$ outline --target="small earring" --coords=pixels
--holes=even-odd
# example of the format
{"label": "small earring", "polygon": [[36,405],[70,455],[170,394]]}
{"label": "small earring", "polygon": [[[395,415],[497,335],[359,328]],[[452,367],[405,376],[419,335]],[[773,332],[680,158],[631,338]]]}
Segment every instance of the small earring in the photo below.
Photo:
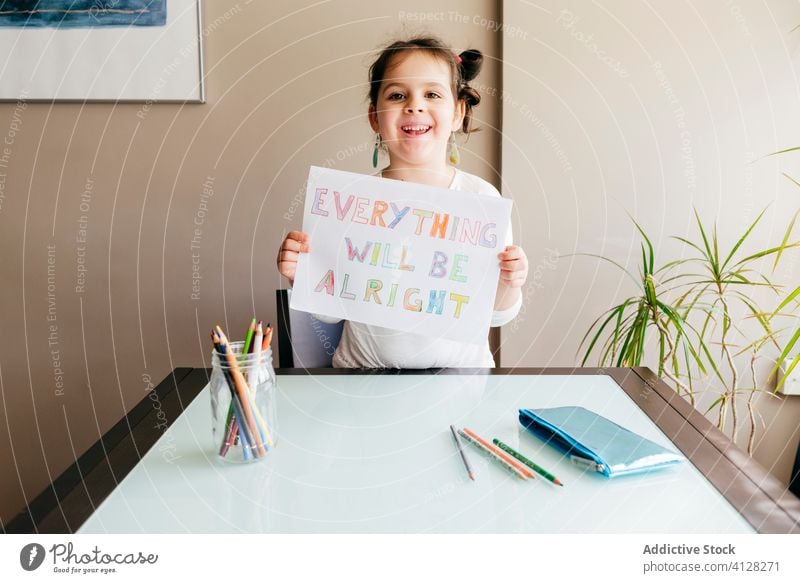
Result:
{"label": "small earring", "polygon": [[460,164],[460,154],[456,142],[455,137],[455,133],[453,132],[450,137],[449,142],[449,160],[451,164],[456,165]]}
{"label": "small earring", "polygon": [[379,133],[376,133],[376,138],[374,150],[373,152],[372,163],[373,168],[377,168],[378,162],[379,153],[379,149],[381,145],[381,137]]}

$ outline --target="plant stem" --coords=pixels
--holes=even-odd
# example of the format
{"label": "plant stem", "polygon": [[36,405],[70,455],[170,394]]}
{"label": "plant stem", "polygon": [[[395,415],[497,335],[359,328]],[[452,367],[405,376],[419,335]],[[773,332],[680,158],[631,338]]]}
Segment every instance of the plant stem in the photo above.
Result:
{"label": "plant stem", "polygon": [[675,347],[670,334],[658,317],[658,316],[654,309],[652,318],[658,329],[660,334],[666,339],[669,349],[662,362],[662,368],[665,375],[676,385],[678,394],[681,395],[681,391],[689,395],[690,401],[693,407],[695,405],[693,392],[687,389],[686,385],[670,372],[669,367],[663,364],[669,362],[675,350]]}
{"label": "plant stem", "polygon": [[[732,415],[733,427],[732,425],[731,439],[735,442],[737,427],[737,414],[735,404],[735,400],[738,382],[738,374],[727,341],[727,335],[731,325],[731,321],[729,309],[721,284],[718,284],[719,297],[723,307],[723,326],[721,342],[723,351],[726,357],[732,376],[730,387],[725,394],[726,398],[723,402],[723,405],[730,397],[730,404]],[[724,409],[724,404],[721,408],[721,420],[723,427],[725,418]],[[729,324],[726,326],[726,320]],[[719,430],[723,430],[722,426]]]}
{"label": "plant stem", "polygon": [[755,367],[756,353],[754,352],[751,358],[750,367],[753,382],[753,386],[747,402],[750,424],[750,431],[748,439],[747,450],[748,455],[752,456],[753,452],[754,440],[756,428],[756,424],[753,399],[757,389],[757,383]]}

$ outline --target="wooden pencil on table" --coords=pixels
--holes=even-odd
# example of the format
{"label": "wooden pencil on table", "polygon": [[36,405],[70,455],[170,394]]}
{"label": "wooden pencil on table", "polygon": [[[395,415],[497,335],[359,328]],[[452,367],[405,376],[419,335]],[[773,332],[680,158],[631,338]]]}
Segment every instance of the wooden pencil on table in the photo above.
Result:
{"label": "wooden pencil on table", "polygon": [[536,479],[532,471],[515,460],[507,454],[484,439],[468,428],[464,428],[464,432],[468,434],[472,438],[493,454],[523,474],[526,478]]}
{"label": "wooden pencil on table", "polygon": [[459,435],[488,455],[493,459],[499,463],[507,470],[513,473],[518,477],[522,479],[526,479],[526,474],[513,465],[509,463],[501,457],[492,449],[486,446],[461,429],[458,430]]}
{"label": "wooden pencil on table", "polygon": [[475,477],[474,473],[464,452],[462,446],[455,428],[451,423],[450,428],[452,433],[467,472],[470,479],[474,481]]}
{"label": "wooden pencil on table", "polygon": [[496,438],[492,440],[496,446],[503,450],[553,483],[563,487],[564,485],[558,478],[522,454]]}

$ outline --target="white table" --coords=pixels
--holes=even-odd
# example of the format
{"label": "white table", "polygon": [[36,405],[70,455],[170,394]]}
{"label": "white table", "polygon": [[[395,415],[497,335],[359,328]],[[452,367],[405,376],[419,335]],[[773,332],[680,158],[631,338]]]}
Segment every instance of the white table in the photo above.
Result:
{"label": "white table", "polygon": [[[674,449],[674,444],[612,377],[601,374],[502,374],[331,374],[278,376],[278,446],[261,462],[237,466],[217,459],[210,435],[210,407],[207,389],[200,393],[123,480],[81,526],[79,533],[400,532],[753,533],[753,526],[691,462],[648,474],[610,479],[583,471],[520,426],[517,409],[581,404],[658,443]],[[521,481],[465,443],[478,479],[469,481],[449,430],[449,424],[469,427],[487,439],[496,437],[523,452],[565,482],[563,489],[543,479]],[[676,411],[667,405],[663,415]]]}

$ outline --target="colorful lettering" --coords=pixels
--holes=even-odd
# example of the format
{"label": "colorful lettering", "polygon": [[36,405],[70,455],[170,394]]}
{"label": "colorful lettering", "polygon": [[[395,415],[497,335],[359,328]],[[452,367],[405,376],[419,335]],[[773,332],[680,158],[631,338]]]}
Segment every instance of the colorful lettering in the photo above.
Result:
{"label": "colorful lettering", "polygon": [[421,235],[422,231],[424,220],[433,216],[433,212],[431,211],[420,209],[414,209],[411,213],[418,217],[418,223],[414,234]]}
{"label": "colorful lettering", "polygon": [[328,190],[327,188],[316,188],[315,193],[314,200],[311,207],[311,213],[322,216],[328,216],[329,213],[321,208],[321,206],[324,202],[324,196],[327,194]]}
{"label": "colorful lettering", "polygon": [[400,270],[411,271],[413,272],[416,266],[405,263],[407,262],[408,247],[403,246],[402,249],[399,268]]}
{"label": "colorful lettering", "polygon": [[373,248],[372,258],[370,262],[371,265],[376,266],[377,266],[377,263],[379,255],[380,255],[381,243],[375,243],[374,247]]}
{"label": "colorful lettering", "polygon": [[354,199],[353,195],[348,196],[344,207],[341,206],[340,193],[334,190],[334,198],[337,215],[338,220],[343,221],[350,208],[352,204]]}
{"label": "colorful lettering", "polygon": [[455,239],[458,227],[459,221],[460,220],[458,216],[454,216],[453,219],[453,224],[450,235],[449,240],[454,241]]}
{"label": "colorful lettering", "polygon": [[495,223],[488,223],[482,227],[480,238],[480,245],[486,247],[492,248],[496,246],[497,242],[497,236],[493,233],[487,235],[487,231],[491,228],[497,227]]}
{"label": "colorful lettering", "polygon": [[441,315],[443,311],[444,307],[444,303],[446,295],[446,290],[436,291],[438,290],[431,290],[429,294],[429,300],[427,310],[426,310],[429,314],[434,312],[434,309],[436,314]]}
{"label": "colorful lettering", "polygon": [[405,291],[404,297],[404,305],[403,307],[407,310],[412,311],[421,312],[422,308],[422,303],[420,300],[416,300],[413,304],[410,301],[411,296],[420,292],[419,288],[410,288]]}
{"label": "colorful lettering", "polygon": [[464,218],[460,237],[459,242],[464,242],[468,239],[470,243],[474,245],[478,245],[480,225],[480,221],[475,221],[474,228],[470,228],[470,222],[468,218]]}
{"label": "colorful lettering", "polygon": [[353,246],[351,239],[347,236],[345,239],[347,247],[348,258],[351,262],[355,258],[357,258],[359,262],[363,263],[366,255],[372,243],[373,242],[367,241],[360,255],[357,248]]}
{"label": "colorful lettering", "polygon": [[445,267],[448,259],[446,254],[440,251],[434,251],[434,255],[433,260],[429,274],[430,277],[443,278],[447,275],[447,271]]}
{"label": "colorful lettering", "polygon": [[393,283],[391,287],[389,299],[387,306],[389,307],[393,307],[395,302],[397,290],[399,286],[399,284],[395,283]]}
{"label": "colorful lettering", "polygon": [[324,289],[328,295],[333,295],[334,291],[334,274],[333,270],[329,270],[325,275],[320,281],[315,288],[314,292],[319,292]]}
{"label": "colorful lettering", "polygon": [[364,301],[369,302],[370,298],[374,298],[375,302],[380,305],[381,301],[378,292],[382,287],[382,281],[375,279],[369,279],[367,282],[367,288],[365,294]]}
{"label": "colorful lettering", "polygon": [[381,267],[388,269],[397,269],[397,263],[391,263],[391,244],[387,244],[385,247],[383,262]]}
{"label": "colorful lettering", "polygon": [[450,215],[448,214],[441,215],[437,212],[434,216],[433,224],[430,231],[430,236],[439,238],[444,239]]}
{"label": "colorful lettering", "polygon": [[462,304],[465,304],[469,302],[469,296],[458,294],[454,292],[450,292],[450,300],[457,302],[456,308],[455,309],[454,318],[459,318],[461,312]]}
{"label": "colorful lettering", "polygon": [[461,273],[462,267],[461,262],[468,262],[469,256],[461,254],[456,254],[452,266],[450,280],[457,281],[463,283],[467,282],[467,278]]}
{"label": "colorful lettering", "polygon": [[379,224],[379,226],[384,227],[386,226],[383,219],[383,215],[389,207],[385,201],[375,200],[371,221],[370,219],[370,225],[375,226],[377,221]]}
{"label": "colorful lettering", "polygon": [[347,291],[349,280],[349,274],[345,274],[344,276],[342,289],[340,293],[340,297],[344,299],[355,300],[356,298],[355,294]]}
{"label": "colorful lettering", "polygon": [[389,225],[389,229],[394,229],[396,226],[408,212],[410,209],[409,205],[405,207],[400,211],[397,206],[394,202],[391,202],[390,205],[395,217]]}
{"label": "colorful lettering", "polygon": [[364,214],[369,204],[369,199],[359,197],[357,200],[353,218],[352,217],[352,221],[356,223],[367,224],[369,219]]}

